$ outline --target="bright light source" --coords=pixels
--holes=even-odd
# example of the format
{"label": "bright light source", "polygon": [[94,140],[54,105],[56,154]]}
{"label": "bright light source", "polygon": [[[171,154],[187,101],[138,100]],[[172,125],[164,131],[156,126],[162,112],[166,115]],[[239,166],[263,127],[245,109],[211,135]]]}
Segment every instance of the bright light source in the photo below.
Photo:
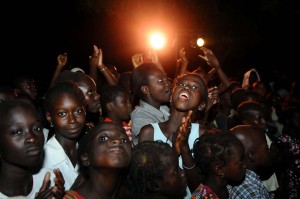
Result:
{"label": "bright light source", "polygon": [[197,41],[197,46],[202,47],[204,44],[205,43],[203,39],[202,38],[198,38]]}
{"label": "bright light source", "polygon": [[159,49],[163,48],[165,44],[165,40],[164,36],[160,33],[152,33],[150,36],[150,46],[155,49]]}

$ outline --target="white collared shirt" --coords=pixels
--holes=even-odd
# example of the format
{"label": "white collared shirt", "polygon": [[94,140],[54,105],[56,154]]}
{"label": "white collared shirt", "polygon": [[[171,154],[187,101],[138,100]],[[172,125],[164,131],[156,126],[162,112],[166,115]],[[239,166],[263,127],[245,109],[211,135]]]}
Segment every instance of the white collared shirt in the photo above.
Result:
{"label": "white collared shirt", "polygon": [[45,155],[43,166],[45,168],[54,169],[59,168],[65,180],[65,190],[69,190],[72,185],[77,177],[79,173],[79,166],[80,165],[76,164],[75,169],[69,158],[60,144],[56,139],[53,135],[47,142],[44,147]]}

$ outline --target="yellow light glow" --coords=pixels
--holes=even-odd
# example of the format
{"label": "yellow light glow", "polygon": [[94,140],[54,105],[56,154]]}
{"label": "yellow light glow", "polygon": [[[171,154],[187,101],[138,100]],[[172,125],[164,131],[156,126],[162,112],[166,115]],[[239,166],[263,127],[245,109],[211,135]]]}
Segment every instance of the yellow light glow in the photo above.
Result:
{"label": "yellow light glow", "polygon": [[205,43],[203,39],[202,38],[198,38],[197,41],[197,46],[202,47],[204,44]]}
{"label": "yellow light glow", "polygon": [[150,36],[150,46],[155,49],[160,49],[164,47],[165,43],[165,37],[160,33],[152,33]]}

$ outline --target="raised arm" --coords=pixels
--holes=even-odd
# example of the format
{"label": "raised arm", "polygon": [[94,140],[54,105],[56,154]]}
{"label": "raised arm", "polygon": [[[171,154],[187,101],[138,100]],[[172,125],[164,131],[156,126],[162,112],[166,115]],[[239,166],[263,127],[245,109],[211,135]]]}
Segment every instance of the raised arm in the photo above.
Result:
{"label": "raised arm", "polygon": [[[151,62],[155,64],[156,64],[157,67],[161,69],[161,70],[165,72],[165,71],[162,64],[161,63],[158,57],[157,53],[154,49],[149,47],[147,52],[146,54],[146,58]],[[145,63],[145,60],[144,61]]]}
{"label": "raised arm", "polygon": [[203,47],[201,47],[201,49],[204,53],[204,56],[200,55],[198,55],[198,56],[207,61],[208,65],[212,67],[213,68],[209,73],[210,79],[212,74],[217,73],[218,76],[221,82],[224,86],[226,88],[230,85],[230,81],[228,77],[224,72],[220,66],[219,62],[217,58],[211,50],[207,48]]}
{"label": "raised arm", "polygon": [[[90,69],[89,75],[93,78],[95,82],[98,82],[98,70],[103,74],[107,81],[108,85],[117,85],[117,81],[113,75],[107,68],[103,63],[103,54],[102,50],[95,45],[93,47],[93,52],[92,56],[89,57],[89,61]],[[97,86],[99,86],[98,84]]]}
{"label": "raised arm", "polygon": [[176,135],[173,138],[173,146],[176,150],[177,154],[182,156],[182,166],[185,172],[187,178],[188,186],[192,193],[195,190],[202,180],[202,178],[197,169],[195,165],[191,150],[190,149],[188,142],[188,140],[191,128],[191,121],[192,111],[189,111],[188,115],[185,117],[183,117],[182,122],[178,130]]}
{"label": "raised arm", "polygon": [[179,60],[178,58],[177,63],[176,76],[182,75],[186,73],[187,72],[188,62],[189,62],[187,58],[186,53],[184,48],[181,48],[179,51]]}
{"label": "raised arm", "polygon": [[57,57],[57,65],[54,73],[50,82],[49,88],[53,86],[58,76],[62,70],[65,65],[67,64],[68,58],[67,53],[62,53],[64,54],[59,54]]}

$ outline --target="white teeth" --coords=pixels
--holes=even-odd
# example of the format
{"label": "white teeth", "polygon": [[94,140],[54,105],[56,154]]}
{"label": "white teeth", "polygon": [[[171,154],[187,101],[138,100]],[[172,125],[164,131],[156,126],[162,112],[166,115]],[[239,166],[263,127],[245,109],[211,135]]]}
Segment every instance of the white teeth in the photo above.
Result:
{"label": "white teeth", "polygon": [[115,147],[117,148],[112,148],[111,151],[119,151],[120,150],[119,147]]}
{"label": "white teeth", "polygon": [[181,98],[188,99],[189,99],[189,95],[186,93],[180,93],[179,97]]}

